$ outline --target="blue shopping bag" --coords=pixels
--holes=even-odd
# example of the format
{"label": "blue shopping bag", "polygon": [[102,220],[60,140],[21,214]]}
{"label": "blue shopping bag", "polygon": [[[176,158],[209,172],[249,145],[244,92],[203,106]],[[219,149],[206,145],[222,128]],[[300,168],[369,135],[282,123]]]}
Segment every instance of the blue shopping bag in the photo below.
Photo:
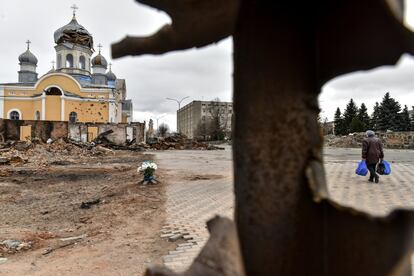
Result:
{"label": "blue shopping bag", "polygon": [[366,176],[368,172],[368,170],[365,160],[361,160],[358,165],[357,169],[356,169],[355,173],[361,176]]}
{"label": "blue shopping bag", "polygon": [[380,174],[383,175],[387,175],[391,174],[391,166],[389,162],[388,164],[388,162],[384,160],[382,161],[378,164],[377,169],[376,171]]}
{"label": "blue shopping bag", "polygon": [[391,174],[391,167],[390,163],[386,162],[388,161],[383,160],[382,162],[385,166],[384,175],[388,175]]}

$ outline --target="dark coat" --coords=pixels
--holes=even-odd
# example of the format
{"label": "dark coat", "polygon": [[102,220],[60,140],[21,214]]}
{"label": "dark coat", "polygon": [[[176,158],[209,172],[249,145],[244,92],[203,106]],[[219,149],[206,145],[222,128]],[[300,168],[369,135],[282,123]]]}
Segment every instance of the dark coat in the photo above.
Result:
{"label": "dark coat", "polygon": [[363,141],[362,146],[362,158],[365,159],[367,164],[375,164],[379,162],[379,160],[384,158],[384,156],[382,144],[378,138],[374,137],[368,137]]}

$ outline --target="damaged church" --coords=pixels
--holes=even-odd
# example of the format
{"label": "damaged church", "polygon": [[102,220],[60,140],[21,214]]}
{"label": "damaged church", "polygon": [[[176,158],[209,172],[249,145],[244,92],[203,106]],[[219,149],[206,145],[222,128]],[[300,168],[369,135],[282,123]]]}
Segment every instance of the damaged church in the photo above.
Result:
{"label": "damaged church", "polygon": [[125,80],[117,78],[110,65],[101,53],[101,45],[98,45],[98,53],[93,57],[94,51],[94,44],[92,35],[77,21],[76,14],[77,7],[73,6],[73,17],[69,23],[55,31],[54,37],[56,56],[56,65],[48,72],[39,78],[36,71],[38,59],[30,50],[30,41],[27,41],[27,50],[18,57],[20,68],[18,75],[18,82],[0,84],[0,118],[14,120],[33,120],[74,122],[87,123],[128,123],[132,121],[133,110],[131,100],[127,100]]}

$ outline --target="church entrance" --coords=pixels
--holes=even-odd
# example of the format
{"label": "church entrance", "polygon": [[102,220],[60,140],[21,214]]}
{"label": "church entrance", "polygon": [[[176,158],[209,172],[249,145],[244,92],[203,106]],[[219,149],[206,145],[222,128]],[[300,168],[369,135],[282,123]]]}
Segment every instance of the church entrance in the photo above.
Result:
{"label": "church entrance", "polygon": [[52,121],[61,121],[61,97],[63,93],[62,92],[59,88],[53,87],[46,90],[46,96],[45,115],[45,120]]}

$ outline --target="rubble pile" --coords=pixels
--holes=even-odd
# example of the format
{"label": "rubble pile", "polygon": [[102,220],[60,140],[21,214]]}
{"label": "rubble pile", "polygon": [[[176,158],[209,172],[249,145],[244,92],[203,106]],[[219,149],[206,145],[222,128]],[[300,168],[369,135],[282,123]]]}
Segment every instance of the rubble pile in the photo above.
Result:
{"label": "rubble pile", "polygon": [[33,243],[32,241],[28,241],[28,242],[16,240],[9,239],[0,242],[0,253],[4,254],[6,253],[11,254],[16,253],[20,251],[23,251],[28,250],[32,247]]}
{"label": "rubble pile", "polygon": [[356,135],[340,136],[330,135],[328,135],[324,137],[324,142],[325,146],[329,147],[350,148],[359,148],[362,146],[363,136],[361,137]]}
{"label": "rubble pile", "polygon": [[163,138],[164,137],[149,139],[146,144],[143,143],[137,144],[135,140],[125,142],[123,145],[118,145],[113,143],[105,137],[114,131],[110,130],[100,134],[93,142],[94,144],[98,145],[115,150],[129,150],[133,151],[154,150],[215,150],[224,149],[224,148],[212,145],[192,139],[187,138],[184,134],[176,134],[175,135]]}
{"label": "rubble pile", "polygon": [[52,164],[57,165],[67,165],[73,163],[82,158],[100,155],[112,154],[115,153],[111,150],[98,145],[94,145],[91,143],[87,143],[79,145],[75,142],[67,140],[61,139],[54,141],[48,141],[48,143],[44,143],[36,138],[31,141],[12,141],[0,144],[0,165],[21,165],[27,163],[40,167],[48,166]]}
{"label": "rubble pile", "polygon": [[110,141],[105,137],[113,131],[108,131],[101,134],[92,142],[80,142],[62,138],[55,140],[50,139],[45,143],[40,140],[35,138],[30,141],[9,141],[5,143],[0,143],[0,165],[22,165],[28,163],[35,166],[42,167],[46,167],[50,165],[67,165],[75,163],[84,158],[88,158],[101,155],[111,155],[115,154],[114,150],[126,150],[133,151],[156,150],[217,150],[225,148],[212,145],[192,139],[190,139],[183,135],[177,135],[169,137],[155,139],[146,144],[137,144],[134,140],[125,142],[123,145],[118,145]]}
{"label": "rubble pile", "polygon": [[153,142],[149,143],[149,148],[157,150],[170,150],[174,149],[179,150],[215,150],[224,149],[224,148],[212,145],[192,139],[187,138],[185,135],[177,135],[164,138],[160,138]]}
{"label": "rubble pile", "polygon": [[113,130],[108,130],[98,135],[97,138],[92,141],[92,143],[77,143],[73,141],[72,142],[72,143],[76,143],[78,146],[83,147],[87,147],[92,148],[96,146],[98,147],[100,146],[104,148],[116,150],[123,150],[138,151],[142,151],[147,148],[149,148],[144,144],[135,144],[136,140],[134,139],[131,141],[127,141],[123,144],[122,145],[116,144],[110,141],[107,137],[109,134],[113,133]]}

